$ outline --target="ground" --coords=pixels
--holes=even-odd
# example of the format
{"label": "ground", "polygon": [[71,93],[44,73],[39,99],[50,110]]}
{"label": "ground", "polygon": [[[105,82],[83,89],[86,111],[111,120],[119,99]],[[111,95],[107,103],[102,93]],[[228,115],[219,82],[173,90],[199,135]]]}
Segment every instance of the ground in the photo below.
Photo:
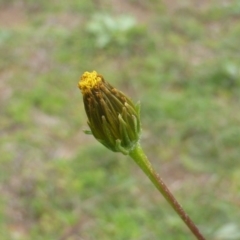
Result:
{"label": "ground", "polygon": [[[142,137],[141,143],[154,167],[207,238],[216,240],[240,239],[239,210],[239,198],[240,116],[239,112],[240,86],[239,36],[240,28],[240,5],[237,1],[185,1],[177,3],[173,1],[149,1],[143,4],[136,1],[106,1],[102,0],[88,1],[10,1],[2,0],[0,4],[0,104],[0,164],[0,232],[3,240],[58,239],[74,240],[109,239],[194,239],[186,227],[131,159],[120,154],[113,153],[103,147],[93,137],[82,133],[87,127],[81,93],[76,85],[83,71],[97,70],[113,85],[130,96],[135,101],[141,100]],[[127,20],[132,18],[134,23],[130,26]],[[95,14],[100,16],[96,22]],[[104,43],[99,45],[98,39]]]}

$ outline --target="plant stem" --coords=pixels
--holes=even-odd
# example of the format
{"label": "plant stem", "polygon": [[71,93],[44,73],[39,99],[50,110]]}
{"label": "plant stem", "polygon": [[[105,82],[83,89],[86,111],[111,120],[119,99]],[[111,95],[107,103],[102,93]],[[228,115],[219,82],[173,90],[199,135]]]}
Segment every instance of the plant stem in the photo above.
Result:
{"label": "plant stem", "polygon": [[141,147],[139,143],[129,154],[140,167],[143,171],[164,197],[172,207],[185,223],[198,240],[205,240],[205,239],[196,226],[172,194],[166,185],[160,177],[154,170],[150,162]]}

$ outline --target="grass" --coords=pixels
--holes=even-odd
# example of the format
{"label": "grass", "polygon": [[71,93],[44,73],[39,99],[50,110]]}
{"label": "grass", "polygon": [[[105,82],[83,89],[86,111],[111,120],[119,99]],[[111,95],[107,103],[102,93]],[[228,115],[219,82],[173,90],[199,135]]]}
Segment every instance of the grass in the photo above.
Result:
{"label": "grass", "polygon": [[[92,137],[82,134],[87,127],[81,94],[77,87],[79,77],[86,70],[97,70],[112,84],[142,103],[142,145],[153,164],[180,202],[208,239],[220,240],[240,239],[239,210],[240,176],[239,172],[240,118],[239,108],[240,98],[239,24],[240,9],[238,1],[225,2],[221,1],[203,1],[198,7],[191,1],[171,4],[171,1],[140,3],[133,1],[124,1],[120,3],[101,1],[57,1],[28,1],[17,3],[13,1],[1,1],[0,20],[0,102],[1,108],[0,137],[0,233],[3,240],[102,239],[142,239],[193,239],[188,230],[130,158],[110,152],[99,144]],[[132,17],[136,22],[124,31],[119,27],[112,30],[100,25],[100,31],[89,31],[88,27],[96,13],[109,16],[114,21],[124,14]],[[95,40],[101,38],[108,38],[106,45],[98,45]]]}

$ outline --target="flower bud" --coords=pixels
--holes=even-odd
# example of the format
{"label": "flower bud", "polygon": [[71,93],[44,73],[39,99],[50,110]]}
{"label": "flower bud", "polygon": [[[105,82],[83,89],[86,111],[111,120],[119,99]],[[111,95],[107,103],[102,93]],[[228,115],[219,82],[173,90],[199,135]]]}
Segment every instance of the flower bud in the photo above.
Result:
{"label": "flower bud", "polygon": [[94,137],[106,147],[115,152],[121,152],[124,154],[128,154],[135,147],[139,140],[141,131],[140,120],[140,104],[134,105],[130,99],[126,95],[119,91],[104,80],[104,78],[95,71],[91,72],[85,72],[80,79],[78,86],[82,92],[85,110],[88,118],[88,124]]}

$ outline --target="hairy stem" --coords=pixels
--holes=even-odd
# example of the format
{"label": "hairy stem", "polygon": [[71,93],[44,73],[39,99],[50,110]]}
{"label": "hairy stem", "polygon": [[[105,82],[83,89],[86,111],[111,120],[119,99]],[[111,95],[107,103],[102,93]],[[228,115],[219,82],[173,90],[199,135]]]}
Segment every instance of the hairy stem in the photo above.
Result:
{"label": "hairy stem", "polygon": [[172,207],[185,223],[198,240],[205,240],[205,239],[198,229],[194,223],[183,209],[181,206],[172,194],[166,185],[160,177],[154,170],[150,162],[147,157],[144,153],[140,145],[138,144],[129,154],[140,167],[143,171],[164,197]]}

